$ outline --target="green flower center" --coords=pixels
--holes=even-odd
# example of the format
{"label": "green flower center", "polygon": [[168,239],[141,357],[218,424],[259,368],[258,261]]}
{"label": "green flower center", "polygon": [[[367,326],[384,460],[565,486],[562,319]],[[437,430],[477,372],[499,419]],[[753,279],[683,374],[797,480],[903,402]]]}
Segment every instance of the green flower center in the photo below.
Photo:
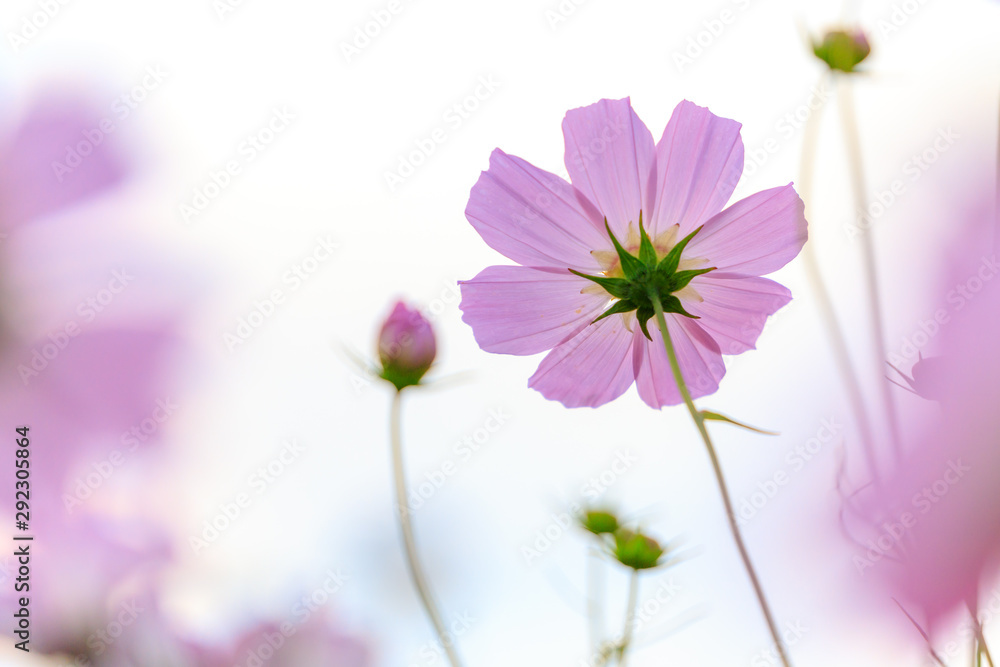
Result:
{"label": "green flower center", "polygon": [[687,287],[693,278],[711,271],[717,267],[689,270],[679,270],[682,253],[689,242],[703,227],[697,228],[675,245],[661,259],[657,254],[655,246],[644,228],[640,211],[639,222],[640,242],[637,256],[629,253],[621,244],[611,230],[605,217],[605,225],[618,257],[621,277],[593,276],[569,269],[574,274],[594,282],[617,300],[611,307],[592,322],[593,323],[615,314],[635,312],[643,334],[651,340],[647,327],[648,322],[655,314],[653,303],[654,297],[658,297],[665,313],[677,313],[694,319],[698,317],[688,313],[675,293]]}

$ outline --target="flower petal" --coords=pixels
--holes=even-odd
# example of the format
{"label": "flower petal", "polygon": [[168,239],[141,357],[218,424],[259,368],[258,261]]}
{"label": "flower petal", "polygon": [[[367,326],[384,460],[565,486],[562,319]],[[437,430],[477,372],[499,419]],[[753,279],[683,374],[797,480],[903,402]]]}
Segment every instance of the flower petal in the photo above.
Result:
{"label": "flower petal", "polygon": [[791,184],[757,193],[737,202],[705,223],[705,227],[692,239],[684,256],[705,258],[712,265],[723,271],[758,276],[776,271],[797,255],[807,240],[807,225],[804,215],[804,205]]}
{"label": "flower petal", "polygon": [[[574,186],[594,204],[619,238],[624,240],[629,222],[638,223],[640,209],[648,216],[652,207],[652,185],[655,178],[655,148],[651,134],[632,109],[629,98],[619,100],[604,100],[589,106],[568,111],[562,125],[565,141],[565,164]],[[606,239],[603,245],[611,247]]]}
{"label": "flower petal", "polygon": [[537,371],[529,380],[529,386],[539,391],[545,398],[558,401],[567,407],[597,407],[613,400],[623,394],[635,379],[629,353],[633,342],[633,334],[625,328],[622,316],[612,316],[585,328],[577,335],[556,347],[544,358]]}
{"label": "flower petal", "polygon": [[588,210],[571,185],[561,178],[497,149],[491,154],[489,170],[483,172],[471,192],[465,215],[489,246],[522,265],[561,268],[574,268],[583,272],[592,272],[600,266],[589,253],[596,248],[603,248],[608,244],[601,220],[594,209]]}
{"label": "flower petal", "polygon": [[716,116],[707,109],[685,100],[676,107],[656,148],[657,170],[655,209],[650,225],[651,233],[664,232],[670,225],[680,224],[680,239],[711,217],[721,211],[731,196],[743,171],[744,148],[740,135],[741,123]]}
{"label": "flower petal", "polygon": [[472,327],[477,342],[484,351],[520,355],[529,355],[552,349],[587,325],[600,315],[609,300],[609,296],[580,291],[588,285],[587,281],[564,270],[559,271],[510,266],[493,266],[486,269],[470,281],[461,281],[463,320]]}
{"label": "flower petal", "polygon": [[738,354],[755,348],[755,343],[769,317],[791,300],[791,291],[770,279],[732,274],[719,274],[714,272],[694,279],[690,285],[704,301],[699,302],[685,300],[684,304],[688,312],[701,318],[698,322],[715,340],[724,354]]}
{"label": "flower petal", "polygon": [[[718,389],[720,380],[726,373],[720,350],[714,340],[696,321],[681,315],[668,315],[666,317],[668,329],[677,354],[681,372],[694,399],[713,393]],[[680,404],[683,400],[673,376],[658,326],[649,326],[652,341],[646,341],[646,355],[636,379],[637,386],[641,399],[652,407],[660,410],[663,406]]]}

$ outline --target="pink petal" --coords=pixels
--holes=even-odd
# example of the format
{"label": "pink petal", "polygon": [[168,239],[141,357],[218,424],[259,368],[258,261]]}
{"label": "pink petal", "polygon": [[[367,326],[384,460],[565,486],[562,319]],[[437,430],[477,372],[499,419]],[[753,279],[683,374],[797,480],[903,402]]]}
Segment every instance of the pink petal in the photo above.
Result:
{"label": "pink petal", "polygon": [[684,100],[675,109],[656,148],[657,170],[655,211],[650,227],[653,232],[663,232],[669,225],[680,224],[682,237],[712,216],[721,211],[731,196],[743,171],[744,149],[740,134],[741,123],[715,116],[707,109]]}
{"label": "pink petal", "polygon": [[613,400],[625,392],[635,379],[629,353],[633,340],[633,334],[626,330],[622,316],[612,316],[583,329],[579,334],[556,347],[544,358],[537,371],[529,380],[529,386],[539,391],[545,398],[558,401],[567,407],[597,407]]}
{"label": "pink petal", "polygon": [[701,318],[697,323],[713,337],[724,354],[738,354],[753,349],[768,317],[791,300],[791,292],[786,288],[770,279],[712,272],[694,279],[691,285],[704,300],[703,302],[685,301],[685,308],[691,313]]}
{"label": "pink petal", "polygon": [[782,267],[797,255],[807,239],[807,225],[804,215],[804,205],[791,184],[757,193],[737,202],[705,223],[705,227],[692,240],[685,253],[688,258],[702,257],[722,271],[757,276],[772,272]]}
{"label": "pink petal", "polygon": [[[716,392],[726,371],[718,345],[696,321],[681,315],[666,315],[667,326],[678,357],[681,372],[694,399]],[[651,407],[659,409],[667,405],[675,405],[683,402],[672,373],[659,328],[651,320],[648,329],[653,341],[644,340],[636,344],[646,344],[646,352],[636,380],[637,387],[641,398]]]}
{"label": "pink petal", "polygon": [[483,173],[471,192],[465,215],[489,246],[522,265],[564,269],[568,267],[591,273],[599,266],[590,253],[593,249],[607,246],[606,234],[596,212],[587,208],[571,185],[555,175],[537,168],[523,160],[497,149],[491,154],[489,170]]}
{"label": "pink petal", "polygon": [[[652,187],[655,176],[655,148],[651,134],[632,109],[629,98],[619,100],[603,100],[593,105],[569,111],[562,124],[565,141],[565,163],[573,185],[593,203],[607,219],[616,236],[624,240],[629,222],[638,223],[640,209],[648,216],[653,204]],[[610,246],[606,238],[603,245],[594,247]]]}
{"label": "pink petal", "polygon": [[37,219],[98,194],[124,180],[130,169],[119,137],[105,132],[109,119],[98,111],[99,107],[82,98],[61,94],[36,103],[31,109],[24,122],[0,146],[0,220],[6,229]]}
{"label": "pink petal", "polygon": [[513,266],[493,266],[486,269],[470,281],[461,281],[463,320],[472,327],[477,343],[487,352],[527,355],[549,350],[576,333],[600,315],[610,299],[606,296],[580,293],[589,282],[562,269],[557,271]]}

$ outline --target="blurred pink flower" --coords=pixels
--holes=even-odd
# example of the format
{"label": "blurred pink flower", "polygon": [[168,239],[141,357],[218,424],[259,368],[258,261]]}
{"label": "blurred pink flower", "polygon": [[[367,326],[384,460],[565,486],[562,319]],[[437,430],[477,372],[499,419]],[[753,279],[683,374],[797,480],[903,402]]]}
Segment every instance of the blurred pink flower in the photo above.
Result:
{"label": "blurred pink flower", "polygon": [[908,417],[911,436],[906,459],[881,486],[867,506],[869,523],[878,526],[878,532],[853,559],[857,568],[867,576],[874,572],[906,607],[924,612],[932,627],[961,605],[977,608],[981,587],[996,576],[1000,549],[1000,504],[996,500],[1000,479],[1000,276],[988,283],[980,277],[993,261],[981,234],[965,231],[980,243],[962,239],[963,252],[947,271],[945,287],[974,284],[979,287],[938,333],[938,353],[932,358],[921,360],[912,371],[918,392],[926,401],[913,397]]}
{"label": "blurred pink flower", "polygon": [[[566,147],[565,164],[573,184],[498,149],[491,155],[490,166],[473,188],[465,215],[489,245],[522,266],[492,266],[462,285],[463,320],[472,326],[478,344],[488,352],[525,355],[551,350],[528,383],[547,397],[570,407],[599,406],[620,396],[635,382],[642,400],[654,408],[681,403],[658,328],[650,327],[650,341],[642,330],[653,311],[649,305],[596,320],[610,306],[624,310],[626,299],[615,301],[605,288],[570,271],[605,278],[621,278],[624,271],[609,232],[634,256],[641,250],[640,219],[651,240],[658,262],[675,247],[684,248],[675,275],[688,274],[678,291],[661,295],[665,306],[672,298],[674,310],[667,308],[667,322],[685,378],[695,398],[715,392],[726,370],[721,356],[752,350],[767,318],[791,299],[788,289],[760,276],[777,270],[797,255],[807,238],[802,202],[791,185],[759,192],[724,209],[742,173],[744,152],[739,125],[686,101],[677,106],[658,144],[626,100],[607,100],[568,112],[563,123]],[[712,272],[690,278],[690,272],[708,268]],[[697,231],[685,248],[682,240]]]}
{"label": "blurred pink flower", "polygon": [[378,346],[379,359],[382,366],[382,377],[390,381],[400,389],[406,386],[417,384],[430,368],[436,356],[436,340],[430,324],[418,310],[409,308],[401,301],[397,303],[384,323],[379,335]]}

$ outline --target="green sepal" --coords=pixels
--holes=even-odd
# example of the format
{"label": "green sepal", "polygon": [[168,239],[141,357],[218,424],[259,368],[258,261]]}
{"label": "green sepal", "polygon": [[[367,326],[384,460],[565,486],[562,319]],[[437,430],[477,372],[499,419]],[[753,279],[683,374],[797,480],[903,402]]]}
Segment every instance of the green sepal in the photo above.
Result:
{"label": "green sepal", "polygon": [[582,273],[573,269],[567,269],[573,274],[590,280],[602,287],[612,296],[619,299],[624,299],[628,297],[630,284],[628,280],[620,278],[612,278],[604,276],[593,276]]}
{"label": "green sepal", "polygon": [[640,210],[639,221],[640,239],[639,260],[650,269],[655,269],[657,262],[656,255],[656,251],[652,241],[644,228],[642,217],[642,213]]}
{"label": "green sepal", "polygon": [[675,273],[671,276],[670,291],[675,292],[681,290],[689,284],[693,278],[710,272],[716,270],[717,266],[703,269],[679,271]]}
{"label": "green sepal", "polygon": [[605,225],[619,258],[621,268],[626,279],[630,281],[638,277],[641,273],[645,273],[645,265],[637,258],[629,253],[619,242],[611,230],[606,217],[604,218]]}
{"label": "green sepal", "polygon": [[638,305],[634,303],[629,299],[621,299],[613,304],[609,309],[591,322],[593,324],[611,315],[622,313],[627,313],[637,309]]}
{"label": "green sepal", "polygon": [[660,262],[656,268],[657,272],[663,272],[669,275],[676,272],[684,249],[690,241],[703,227],[702,225],[693,231],[676,244]]}

